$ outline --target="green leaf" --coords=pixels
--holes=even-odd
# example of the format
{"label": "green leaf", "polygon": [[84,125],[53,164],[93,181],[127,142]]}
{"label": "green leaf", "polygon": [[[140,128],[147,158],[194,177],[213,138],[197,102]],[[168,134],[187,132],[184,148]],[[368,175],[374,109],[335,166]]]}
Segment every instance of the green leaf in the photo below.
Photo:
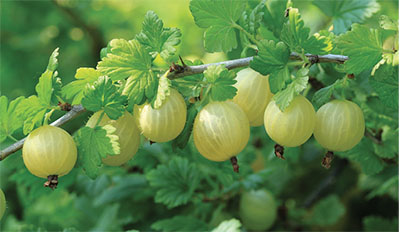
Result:
{"label": "green leaf", "polygon": [[207,28],[204,34],[205,49],[209,52],[215,52],[219,51],[228,52],[237,47],[237,41],[235,31],[236,24],[235,22],[239,20],[243,10],[246,6],[246,1],[224,0],[215,1],[213,0],[192,0],[190,3],[190,9],[196,24],[202,28]]}
{"label": "green leaf", "polygon": [[200,178],[198,170],[195,163],[191,163],[185,158],[178,157],[174,156],[167,164],[158,165],[157,168],[149,172],[146,176],[151,186],[157,190],[155,197],[155,202],[165,204],[168,208],[172,208],[178,206],[188,203],[199,184]]}
{"label": "green leaf", "polygon": [[80,68],[76,70],[75,78],[76,80],[71,82],[62,88],[63,95],[68,99],[73,99],[72,101],[72,105],[76,105],[81,103],[86,86],[91,84],[95,81],[101,76],[100,72],[92,68]]}
{"label": "green leaf", "polygon": [[205,231],[209,230],[208,225],[204,222],[192,216],[183,216],[179,215],[172,218],[161,220],[154,223],[151,226],[152,229],[162,231]]}
{"label": "green leaf", "polygon": [[364,231],[398,231],[398,218],[388,219],[377,216],[368,216],[363,218],[363,223]]}
{"label": "green leaf", "polygon": [[240,231],[241,224],[239,220],[232,218],[234,219],[227,220],[220,223],[217,227],[212,230],[212,232],[240,232],[241,230]]}
{"label": "green leaf", "polygon": [[266,0],[261,0],[254,8],[243,12],[241,17],[239,23],[245,30],[254,35],[256,34],[259,27],[263,18],[265,5]]}
{"label": "green leaf", "polygon": [[389,17],[385,15],[381,15],[379,19],[379,21],[380,27],[386,30],[389,30],[398,31],[398,21],[395,21],[390,18]]}
{"label": "green leaf", "polygon": [[21,112],[20,116],[21,116],[24,122],[23,131],[24,134],[27,134],[36,126],[42,125],[45,113],[47,112],[47,107],[41,104],[38,97],[34,95],[22,100],[21,104],[20,102],[19,110],[17,111]]}
{"label": "green leaf", "polygon": [[369,78],[369,83],[371,86],[377,93],[380,99],[385,106],[398,110],[398,106],[399,104],[398,100],[399,96],[399,92],[398,85],[399,85],[398,78],[398,67],[396,68],[390,65],[386,64],[382,66],[381,65],[377,71],[376,69],[375,75]]}
{"label": "green leaf", "polygon": [[158,87],[157,94],[151,103],[152,107],[153,108],[157,109],[157,108],[161,107],[166,98],[170,95],[170,90],[171,82],[168,78],[169,71],[168,70],[165,74],[160,77]]}
{"label": "green leaf", "polygon": [[[202,86],[200,82],[203,81],[204,77],[203,73],[199,73],[201,74],[189,75],[191,76],[185,76],[181,78],[175,79],[172,82],[172,86],[178,90],[183,96],[188,97],[198,97],[200,94],[201,88]],[[196,60],[192,62],[188,60],[184,60],[185,64],[189,66],[198,65],[204,64],[199,60]]]}
{"label": "green leaf", "polygon": [[256,71],[264,75],[270,74],[269,79],[270,88],[272,93],[276,93],[287,85],[285,83],[290,80],[290,74],[287,65],[290,56],[290,52],[287,46],[282,42],[269,41],[265,40],[261,40],[258,47],[259,51],[257,55],[253,59],[250,63],[250,67]]}
{"label": "green leaf", "polygon": [[362,172],[366,174],[367,175],[373,175],[378,173],[382,171],[384,167],[383,161],[377,156],[374,153],[373,145],[372,144],[368,139],[364,137],[360,142],[358,145],[357,145],[352,149],[346,152],[342,153],[338,153],[339,156],[345,157],[357,163],[361,166]]}
{"label": "green leaf", "polygon": [[313,207],[312,212],[310,216],[309,221],[312,225],[327,226],[335,224],[345,213],[346,212],[345,207],[341,202],[337,195],[331,195],[329,196],[324,198],[316,203],[317,204]]}
{"label": "green leaf", "polygon": [[210,97],[214,101],[224,101],[232,98],[236,95],[237,89],[233,86],[236,82],[235,78],[236,74],[232,71],[227,70],[223,65],[215,66],[217,65],[212,65],[207,68],[204,72],[205,80],[210,84],[206,91],[206,97]]}
{"label": "green leaf", "polygon": [[131,105],[143,103],[147,99],[152,100],[157,92],[158,81],[157,80],[156,75],[151,69],[152,58],[145,47],[136,40],[127,41],[123,39],[115,39],[109,42],[110,51],[104,59],[98,63],[97,68],[101,73],[108,76],[113,80],[122,80],[128,78],[124,91],[124,95],[127,95]]}
{"label": "green leaf", "polygon": [[113,134],[116,130],[112,125],[107,125],[102,127],[98,126],[93,128],[85,126],[78,130],[74,137],[77,144],[79,155],[79,160],[81,165],[87,174],[90,178],[95,179],[99,173],[99,169],[102,163],[100,158],[104,158],[110,155],[115,155],[120,153],[120,149],[118,141],[118,136]]}
{"label": "green leaf", "polygon": [[12,136],[13,132],[22,127],[23,125],[23,121],[19,116],[19,111],[20,103],[23,101],[24,97],[22,96],[15,99],[9,103],[8,102],[8,98],[5,96],[1,96],[0,99],[0,142],[1,142],[5,140],[7,136]]}
{"label": "green leaf", "polygon": [[155,56],[159,53],[164,60],[168,60],[175,54],[176,50],[174,47],[180,43],[180,39],[181,33],[178,28],[164,28],[162,20],[152,11],[148,11],[145,16],[142,26],[142,31],[135,37],[142,45],[143,44],[153,57],[157,57]]}
{"label": "green leaf", "polygon": [[343,54],[349,56],[349,60],[345,61],[346,72],[351,73],[358,74],[365,70],[371,69],[381,60],[383,51],[382,44],[382,35],[381,31],[365,26],[355,24],[352,26],[352,30],[338,37],[336,43],[337,48],[342,50]]}
{"label": "green leaf", "polygon": [[368,199],[371,199],[377,196],[381,196],[387,194],[394,196],[398,198],[399,181],[399,177],[398,176],[394,176],[387,180],[384,180],[382,184],[379,186],[373,189],[367,196]]}
{"label": "green leaf", "polygon": [[89,85],[86,89],[84,96],[82,99],[82,105],[88,110],[95,112],[102,110],[106,113],[109,118],[115,120],[122,116],[125,110],[123,105],[126,100],[126,96],[121,96],[119,92],[117,91],[117,87],[112,83],[111,79],[106,76],[101,76],[98,80],[93,83],[93,85]]}
{"label": "green leaf", "polygon": [[354,23],[359,23],[370,17],[379,10],[380,7],[376,0],[362,0],[364,1],[356,0],[336,0],[322,1],[314,0],[313,4],[320,8],[325,14],[333,19],[333,32],[336,34],[340,34],[346,32],[350,27]]}
{"label": "green leaf", "polygon": [[304,68],[301,68],[296,74],[296,76],[294,80],[283,90],[279,92],[273,97],[280,110],[283,111],[287,108],[294,97],[300,94],[300,92],[307,88],[308,81],[309,77],[308,76],[308,69]]}
{"label": "green leaf", "polygon": [[341,87],[342,85],[343,79],[340,79],[338,80],[332,84],[326,87],[322,88],[315,93],[312,99],[312,101],[318,109],[320,107],[331,100],[331,97],[335,90],[336,89]]}
{"label": "green leaf", "polygon": [[283,27],[283,25],[287,20],[288,19],[284,16],[287,4],[287,0],[270,0],[266,2],[264,10],[264,14],[263,25],[273,32],[276,38],[279,38]]}
{"label": "green leaf", "polygon": [[174,147],[176,146],[180,148],[181,149],[185,148],[188,142],[191,135],[195,118],[196,117],[198,112],[197,107],[195,104],[190,104],[187,111],[187,117],[186,122],[184,128],[178,137],[173,140],[172,145]]}
{"label": "green leaf", "polygon": [[38,83],[35,88],[40,102],[41,104],[49,107],[52,105],[57,105],[58,101],[57,96],[61,96],[61,79],[57,77],[57,73],[55,70],[58,65],[57,55],[58,57],[58,49],[59,48],[55,49],[50,57],[49,62],[47,68],[40,78]]}
{"label": "green leaf", "polygon": [[297,8],[290,8],[289,15],[289,19],[284,25],[280,36],[281,40],[289,46],[290,50],[301,54],[305,52],[313,54],[324,54],[328,53],[333,47],[329,44],[329,40],[324,36],[310,36],[310,28],[304,26],[304,22],[301,18],[300,14]]}

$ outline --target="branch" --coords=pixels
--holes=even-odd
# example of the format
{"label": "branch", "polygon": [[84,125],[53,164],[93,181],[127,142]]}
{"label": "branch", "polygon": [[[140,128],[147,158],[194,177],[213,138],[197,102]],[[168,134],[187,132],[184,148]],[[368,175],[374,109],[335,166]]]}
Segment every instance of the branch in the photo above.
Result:
{"label": "branch", "polygon": [[[227,69],[231,69],[248,66],[253,59],[253,57],[248,57],[244,58],[236,59],[215,63],[207,64],[192,66],[184,66],[182,70],[176,70],[172,72],[167,77],[172,80],[185,76],[202,73],[210,66],[215,65],[219,65],[224,64]],[[319,55],[305,54],[310,60],[311,62],[316,63],[328,62],[342,64],[347,60],[348,60],[348,56],[330,54],[326,55]],[[300,55],[294,52],[290,54],[290,59],[297,60],[301,60]]]}
{"label": "branch", "polygon": [[[56,126],[60,126],[66,123],[85,111],[85,109],[81,106],[83,105],[75,105],[77,106],[73,106],[71,110],[61,117],[49,125]],[[0,152],[0,161],[6,158],[6,157],[22,148],[24,142],[26,138],[26,137],[11,145]]]}
{"label": "branch", "polygon": [[[224,64],[227,69],[231,69],[248,66],[253,59],[253,57],[246,57],[248,58],[243,58],[214,63],[192,66],[183,66],[181,70],[175,70],[171,72],[167,77],[171,80],[190,75],[197,74],[204,72],[209,66],[216,65]],[[306,54],[314,63],[323,62],[330,62],[337,63],[341,64],[348,60],[347,56],[329,54],[320,56],[318,55]],[[71,120],[81,113],[85,111],[82,105],[74,105],[70,111],[52,123],[50,125],[56,126],[60,126]],[[21,149],[26,138],[24,138],[6,148],[0,152],[0,161],[4,159],[11,154]],[[302,58],[296,53],[292,53],[290,58],[297,60]]]}

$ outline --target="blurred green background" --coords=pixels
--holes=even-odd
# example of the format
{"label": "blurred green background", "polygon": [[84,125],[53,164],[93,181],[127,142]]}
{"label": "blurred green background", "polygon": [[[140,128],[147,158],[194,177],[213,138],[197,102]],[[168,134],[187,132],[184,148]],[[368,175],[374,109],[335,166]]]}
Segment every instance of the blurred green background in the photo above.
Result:
{"label": "blurred green background", "polygon": [[[0,81],[1,93],[11,100],[19,96],[28,96],[35,93],[35,86],[41,73],[45,70],[50,54],[56,47],[60,48],[58,72],[65,85],[73,79],[76,69],[80,67],[95,67],[99,58],[99,51],[113,38],[132,39],[141,29],[141,24],[147,11],[152,10],[161,18],[167,27],[178,27],[182,33],[178,54],[187,59],[201,59],[205,64],[228,59],[223,53],[210,54],[205,52],[203,45],[203,30],[196,26],[189,10],[189,0],[112,0],[102,1],[56,0],[54,1],[1,1]],[[139,173],[154,168],[158,162],[165,161],[172,152],[169,144],[155,145],[141,148],[135,159],[122,168],[103,168],[103,174],[94,181],[81,174],[81,170],[75,170],[62,179],[63,183],[55,192],[42,187],[42,180],[31,175],[23,165],[20,151],[0,163],[1,187],[4,191],[8,202],[6,214],[0,223],[0,230],[10,230],[31,231],[40,228],[51,231],[62,230],[68,228],[80,230],[110,230],[135,229],[148,230],[152,223],[161,218],[172,217],[175,213],[182,212],[182,208],[169,210],[163,205],[154,203],[152,189],[147,187],[146,178]],[[274,171],[266,184],[274,194],[280,193],[278,203],[286,206],[281,210],[294,209],[286,216],[295,221],[297,216],[305,214],[297,203],[306,201],[312,190],[318,187],[318,183],[329,174],[319,166],[322,149],[316,148],[314,139],[301,148],[290,149],[286,152],[294,157],[285,163],[273,157],[272,148],[273,144],[265,134],[264,127],[252,129],[252,139],[244,153],[249,153],[249,163],[256,158],[255,153],[263,154],[263,166],[266,162]],[[344,168],[337,176],[337,184],[325,190],[325,196],[333,192],[343,196],[342,200],[348,209],[341,221],[330,227],[312,227],[317,230],[340,230],[347,229],[360,230],[362,226],[362,217],[372,214],[388,218],[397,217],[398,203],[394,196],[397,192],[392,195],[365,199],[370,189],[398,170],[397,165],[388,169],[380,176],[366,176],[360,175],[358,168],[350,165],[345,160],[338,158],[333,162],[341,163]],[[314,32],[326,27],[330,20],[310,1],[294,1],[294,7],[298,7],[306,24]],[[383,0],[379,2],[381,6],[381,11],[365,22],[372,27],[378,27],[378,18],[382,13],[398,20],[398,1]],[[62,127],[71,132],[77,129],[89,115],[85,114]],[[205,203],[202,208],[190,208],[185,211],[195,215],[201,212],[212,212],[216,206],[211,203]],[[276,229],[287,228],[305,230],[295,225],[285,226],[282,220]],[[228,205],[236,205],[238,200],[236,196]],[[263,140],[262,150],[257,148],[260,138]],[[1,144],[2,149],[13,142],[7,141]],[[205,218],[210,220],[210,213]],[[20,132],[18,138],[24,137]]]}

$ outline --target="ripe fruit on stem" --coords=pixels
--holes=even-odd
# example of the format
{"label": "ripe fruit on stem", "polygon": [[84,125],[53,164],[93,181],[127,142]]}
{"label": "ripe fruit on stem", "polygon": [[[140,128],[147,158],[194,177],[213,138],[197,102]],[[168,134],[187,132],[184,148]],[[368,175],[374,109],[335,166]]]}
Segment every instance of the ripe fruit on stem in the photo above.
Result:
{"label": "ripe fruit on stem", "polygon": [[0,188],[0,221],[3,216],[5,212],[6,206],[6,202],[4,193]]}
{"label": "ripe fruit on stem", "polygon": [[71,171],[75,164],[77,159],[77,149],[73,138],[64,130],[58,127],[47,125],[35,129],[31,132],[24,143],[22,152],[24,164],[33,175],[43,178],[49,178],[49,181],[44,185],[53,188],[57,187],[57,177],[65,175]]}
{"label": "ripe fruit on stem", "polygon": [[243,193],[240,200],[239,211],[240,217],[245,228],[251,230],[264,231],[269,229],[274,223],[276,218],[276,214],[277,208],[273,195],[267,190],[262,189],[260,190],[254,190],[247,192]]}
{"label": "ripe fruit on stem", "polygon": [[[107,165],[114,166],[119,166],[125,163],[131,159],[135,155],[138,150],[140,143],[140,132],[136,125],[134,117],[128,112],[125,112],[123,116],[122,116],[116,120],[111,120],[108,116],[104,114],[102,119],[99,123],[99,126],[103,126],[109,124],[116,128],[115,134],[119,137],[118,141],[120,145],[120,154],[116,155],[107,156],[106,158],[102,158],[102,162]],[[102,110],[92,115],[88,121],[86,125],[90,127],[94,127],[96,125],[97,121],[102,113]]]}
{"label": "ripe fruit on stem", "polygon": [[314,137],[320,145],[329,151],[345,151],[350,149],[359,143],[363,136],[364,135],[365,125],[363,113],[359,106],[352,102],[347,100],[334,100],[324,105],[317,111],[316,118],[316,124],[314,132]]}
{"label": "ripe fruit on stem", "polygon": [[306,142],[311,136],[313,132],[315,124],[315,111],[311,103],[303,96],[300,95],[295,97],[287,108],[282,112],[273,99],[267,106],[264,116],[264,123],[267,134],[277,143],[280,145],[290,147],[296,147]]}
{"label": "ripe fruit on stem", "polygon": [[273,95],[270,91],[269,85],[268,76],[264,76],[255,71],[250,68],[246,68],[238,72],[236,77],[237,83],[234,85],[237,89],[237,94],[232,100],[242,108],[249,120],[251,126],[262,126],[264,118],[264,113],[267,106]]}
{"label": "ripe fruit on stem", "polygon": [[212,102],[205,106],[196,116],[193,128],[193,136],[195,145],[199,152],[206,158],[213,161],[225,161],[235,156],[242,151],[248,142],[250,133],[249,122],[243,110],[236,104],[230,101],[226,101],[224,102]]}
{"label": "ripe fruit on stem", "polygon": [[171,140],[175,138],[180,134],[184,127],[186,120],[187,110],[185,102],[181,94],[175,89],[171,89],[170,94],[162,105],[162,106],[154,110],[149,103],[144,104],[139,106],[135,106],[134,118],[136,117],[138,127],[144,136],[150,140],[154,142],[166,142]]}

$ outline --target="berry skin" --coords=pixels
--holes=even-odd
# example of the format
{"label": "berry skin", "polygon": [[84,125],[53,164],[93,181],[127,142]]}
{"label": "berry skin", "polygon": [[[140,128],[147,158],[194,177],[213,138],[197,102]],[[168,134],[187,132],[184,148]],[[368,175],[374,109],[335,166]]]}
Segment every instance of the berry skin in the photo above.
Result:
{"label": "berry skin", "polygon": [[134,115],[136,118],[138,127],[144,136],[148,139],[154,142],[166,142],[171,140],[177,137],[182,131],[184,127],[186,120],[187,111],[186,104],[181,94],[175,89],[171,89],[170,94],[161,107],[157,109],[153,109],[149,103],[144,104],[140,106],[135,106],[135,110]]}
{"label": "berry skin", "polygon": [[230,101],[226,101],[224,102],[212,102],[207,105],[200,111],[196,117],[193,128],[193,136],[195,145],[200,154],[206,158],[213,161],[225,161],[238,154],[242,151],[247,144],[250,134],[250,129],[248,120],[242,109],[236,104]]}
{"label": "berry skin", "polygon": [[[137,152],[140,144],[140,132],[136,125],[134,117],[130,113],[126,112],[122,116],[116,120],[111,120],[105,113],[98,126],[103,126],[109,124],[116,128],[115,134],[119,137],[118,141],[120,145],[120,154],[116,155],[108,156],[106,158],[102,158],[102,162],[107,165],[112,166],[119,166],[125,163],[131,159]],[[94,127],[96,123],[102,112],[100,111],[92,115],[88,121],[86,125],[90,127]]]}
{"label": "berry skin", "polygon": [[267,134],[279,145],[290,147],[295,147],[303,144],[310,138],[313,132],[316,120],[315,111],[311,103],[303,96],[300,95],[295,97],[287,108],[282,112],[273,100],[269,104],[266,109],[264,116],[264,123]]}
{"label": "berry skin", "polygon": [[4,193],[0,188],[0,221],[3,216],[5,212],[6,208],[6,202]]}
{"label": "berry skin", "polygon": [[267,190],[262,189],[260,190],[253,190],[242,194],[239,205],[239,214],[243,224],[245,228],[251,230],[264,231],[269,229],[274,223],[276,218],[277,212],[277,207],[273,195]]}
{"label": "berry skin", "polygon": [[359,143],[364,134],[365,128],[365,123],[363,113],[359,106],[352,102],[347,100],[334,100],[325,104],[317,111],[316,118],[316,126],[314,132],[314,136],[318,143],[329,151],[344,151],[349,150]]}
{"label": "berry skin", "polygon": [[255,71],[250,68],[246,68],[238,72],[236,78],[237,82],[234,86],[238,90],[236,95],[232,100],[241,107],[246,114],[249,120],[251,126],[262,126],[264,119],[264,114],[265,110],[273,95],[270,90],[269,85],[268,76],[264,76]]}
{"label": "berry skin", "polygon": [[74,141],[70,134],[69,134],[64,130],[58,127],[47,125],[35,129],[31,132],[24,143],[22,151],[24,164],[33,175],[43,178],[46,178],[51,175],[63,176],[69,173],[75,165],[77,158],[77,149]]}

